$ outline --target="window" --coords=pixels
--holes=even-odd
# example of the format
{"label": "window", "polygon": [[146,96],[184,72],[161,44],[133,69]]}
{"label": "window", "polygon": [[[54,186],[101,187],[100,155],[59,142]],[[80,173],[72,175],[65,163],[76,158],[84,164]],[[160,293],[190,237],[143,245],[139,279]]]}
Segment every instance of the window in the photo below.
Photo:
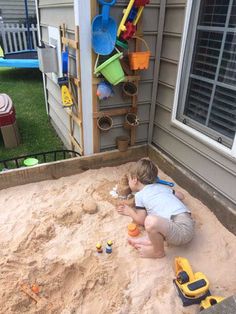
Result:
{"label": "window", "polygon": [[225,146],[231,148],[235,137],[236,127],[236,0],[202,0],[200,1],[193,1],[183,63],[180,85],[177,113],[176,118],[183,123],[197,130]]}

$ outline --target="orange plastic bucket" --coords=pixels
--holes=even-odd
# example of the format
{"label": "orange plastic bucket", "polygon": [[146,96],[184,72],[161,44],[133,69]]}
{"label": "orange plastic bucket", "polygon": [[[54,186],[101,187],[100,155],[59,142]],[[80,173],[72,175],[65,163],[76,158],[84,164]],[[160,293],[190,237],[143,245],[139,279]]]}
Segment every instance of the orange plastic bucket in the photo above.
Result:
{"label": "orange plastic bucket", "polygon": [[131,70],[141,70],[148,69],[149,65],[149,62],[151,53],[149,48],[145,40],[139,37],[136,36],[132,37],[142,41],[145,45],[147,49],[146,51],[129,52],[128,54],[130,67]]}

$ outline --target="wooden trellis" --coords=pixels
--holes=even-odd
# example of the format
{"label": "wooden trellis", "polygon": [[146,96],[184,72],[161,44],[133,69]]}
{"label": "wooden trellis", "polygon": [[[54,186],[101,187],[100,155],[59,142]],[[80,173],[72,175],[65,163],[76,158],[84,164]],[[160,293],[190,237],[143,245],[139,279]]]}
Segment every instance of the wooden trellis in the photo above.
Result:
{"label": "wooden trellis", "polygon": [[[81,84],[80,77],[81,79],[80,64],[79,37],[79,27],[75,26],[74,39],[68,38],[67,35],[67,31],[64,23],[60,28],[61,40],[62,46],[62,50],[65,51],[66,47],[73,49],[75,52],[76,76],[72,76],[69,72],[68,74],[69,84],[69,89],[72,96],[73,101],[74,105],[72,107],[68,107],[64,108],[64,109],[68,115],[70,129],[69,130],[69,138],[71,145],[71,149],[74,150],[79,151],[80,154],[83,155],[84,149],[83,131],[82,116],[82,105],[81,88]],[[75,136],[75,126],[77,125],[79,129],[80,134],[79,142]]]}
{"label": "wooden trellis", "polygon": [[[111,116],[118,116],[125,115],[128,113],[133,113],[137,114],[137,95],[132,96],[132,104],[126,107],[105,110],[99,110],[99,106],[97,94],[97,84],[102,80],[93,75],[92,90],[93,114],[93,140],[94,152],[96,153],[100,151],[100,131],[97,125],[97,119],[102,116],[106,115]],[[138,89],[138,84],[140,77],[137,71],[133,71],[129,70],[130,74],[131,75],[125,76],[125,82],[134,82]],[[136,128],[134,127],[130,129],[130,144],[131,146],[135,145],[136,139]],[[92,18],[96,15],[97,5],[96,1],[91,0],[91,16]],[[92,55],[92,64],[95,64],[96,60],[96,55],[94,52]],[[135,40],[135,45],[136,51],[139,46],[139,42]],[[140,31],[141,27],[139,27],[137,31],[138,36],[142,36]]]}

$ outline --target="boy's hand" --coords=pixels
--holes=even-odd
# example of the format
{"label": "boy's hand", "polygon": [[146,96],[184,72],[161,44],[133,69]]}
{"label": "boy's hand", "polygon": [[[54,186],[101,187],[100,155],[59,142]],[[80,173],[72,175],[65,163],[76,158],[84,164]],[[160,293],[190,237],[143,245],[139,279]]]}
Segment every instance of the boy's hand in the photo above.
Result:
{"label": "boy's hand", "polygon": [[127,205],[123,204],[119,205],[117,208],[117,212],[122,215],[129,216],[130,216],[130,215],[133,210],[132,208]]}

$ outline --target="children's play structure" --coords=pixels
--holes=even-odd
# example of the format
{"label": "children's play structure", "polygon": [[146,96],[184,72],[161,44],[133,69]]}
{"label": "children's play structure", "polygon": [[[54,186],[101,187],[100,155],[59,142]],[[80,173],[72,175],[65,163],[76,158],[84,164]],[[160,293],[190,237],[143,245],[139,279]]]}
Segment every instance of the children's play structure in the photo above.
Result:
{"label": "children's play structure", "polygon": [[[96,150],[99,145],[100,132],[106,132],[112,128],[113,122],[113,117],[124,115],[124,128],[129,134],[129,143],[131,146],[135,144],[135,139],[136,129],[139,124],[139,119],[137,113],[137,105],[138,83],[140,78],[138,70],[145,70],[149,68],[150,51],[146,42],[142,37],[142,32],[141,25],[138,29],[138,22],[145,6],[150,1],[130,1],[119,24],[109,15],[110,8],[116,4],[115,0],[108,2],[100,0],[98,1],[102,8],[102,14],[95,16],[92,22],[92,45],[95,55],[94,74],[98,77],[97,82],[97,91],[96,95],[100,95],[101,84],[111,85],[115,86],[121,83],[122,89],[122,98],[131,100],[131,106],[126,108],[114,109],[107,109],[106,112],[97,110],[97,105],[98,101],[96,97],[93,98],[94,118],[94,139]],[[114,95],[113,92],[109,91],[105,94],[106,99]],[[140,43],[144,43],[146,51],[140,51]],[[139,36],[135,36],[138,32]]]}
{"label": "children's play structure", "polygon": [[36,50],[25,50],[27,51],[23,51],[8,53],[4,54],[4,56],[2,57],[0,57],[0,67],[5,67],[24,68],[38,68],[39,66],[37,54]]}
{"label": "children's play structure", "polygon": [[[136,139],[136,130],[140,123],[137,109],[138,87],[138,83],[140,79],[140,71],[147,70],[149,66],[150,50],[146,42],[143,37],[141,24],[139,25],[145,7],[149,2],[148,0],[138,1],[131,0],[125,10],[123,16],[119,22],[112,16],[111,11],[116,4],[116,0],[106,1],[102,0],[98,0],[99,8],[98,14],[95,14],[91,22],[91,44],[93,51],[94,76],[93,81],[93,139],[95,151],[99,151],[99,144],[101,133],[108,133],[114,125],[114,120],[118,116],[124,116],[123,128],[128,137],[128,145],[134,146]],[[62,106],[68,115],[70,120],[69,140],[71,143],[71,149],[76,149],[83,155],[83,136],[81,92],[80,69],[79,29],[76,27],[74,39],[68,36],[69,31],[66,25],[62,24],[60,28],[60,43],[59,50],[52,45],[48,46],[48,43],[38,48],[39,56],[40,68],[43,73],[50,73],[60,89]],[[122,108],[111,108],[107,107],[107,110],[100,110],[98,105],[100,101],[109,101],[117,92],[131,104]],[[70,65],[72,61],[76,63],[77,73],[72,73]],[[55,69],[51,69],[51,64],[59,64]],[[120,84],[120,91],[113,89]],[[80,134],[79,139],[75,135],[76,132]],[[53,57],[53,51],[57,53]],[[146,49],[142,50],[142,45]]]}
{"label": "children's play structure", "polygon": [[0,21],[0,33],[2,40],[2,46],[1,48],[3,52],[0,56],[0,67],[28,68],[38,68],[39,66],[37,52],[36,48],[38,44],[37,27],[29,22],[28,5],[27,0],[24,0],[25,12],[25,24],[5,24],[4,21]]}

